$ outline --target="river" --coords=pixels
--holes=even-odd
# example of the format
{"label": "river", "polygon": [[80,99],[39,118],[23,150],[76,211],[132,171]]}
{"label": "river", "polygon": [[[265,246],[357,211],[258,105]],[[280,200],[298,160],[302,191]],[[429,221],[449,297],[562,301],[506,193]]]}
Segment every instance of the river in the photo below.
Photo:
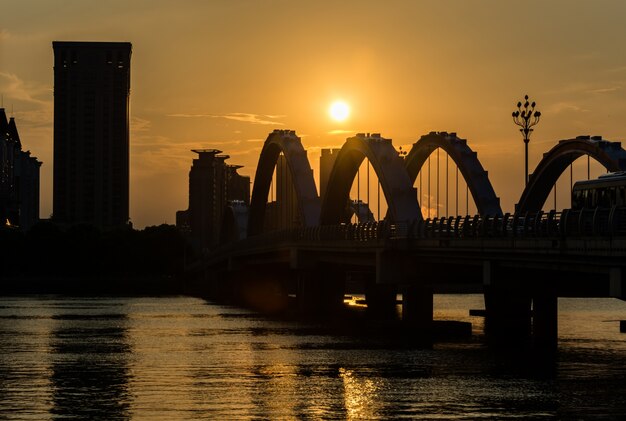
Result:
{"label": "river", "polygon": [[559,350],[556,358],[540,365],[524,352],[495,350],[486,345],[482,332],[483,318],[468,316],[469,308],[482,308],[481,295],[436,295],[435,300],[435,319],[472,321],[474,334],[471,339],[437,342],[430,348],[403,346],[378,335],[327,332],[315,323],[270,319],[240,308],[219,305],[191,297],[136,298],[102,297],[21,296],[0,298],[0,419],[130,419],[153,420],[204,419],[483,419],[489,418],[546,419],[621,419],[626,413],[626,334],[619,332],[619,319],[626,319],[626,302],[613,299],[559,299]]}

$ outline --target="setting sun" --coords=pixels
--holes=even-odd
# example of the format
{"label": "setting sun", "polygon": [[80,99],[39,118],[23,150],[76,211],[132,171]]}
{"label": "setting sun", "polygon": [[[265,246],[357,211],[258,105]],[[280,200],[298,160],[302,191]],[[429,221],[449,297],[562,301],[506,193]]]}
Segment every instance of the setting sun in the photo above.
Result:
{"label": "setting sun", "polygon": [[336,101],[331,104],[329,109],[329,113],[332,119],[336,121],[343,121],[347,119],[350,113],[350,109],[348,104],[342,101]]}

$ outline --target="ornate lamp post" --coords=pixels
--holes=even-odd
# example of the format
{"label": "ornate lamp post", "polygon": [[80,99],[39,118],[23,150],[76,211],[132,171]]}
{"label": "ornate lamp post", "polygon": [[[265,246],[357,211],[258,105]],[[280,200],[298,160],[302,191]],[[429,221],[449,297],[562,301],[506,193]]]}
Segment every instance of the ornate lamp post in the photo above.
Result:
{"label": "ornate lamp post", "polygon": [[524,99],[524,103],[518,101],[517,106],[518,110],[512,113],[513,120],[515,124],[521,127],[520,132],[522,133],[525,146],[525,184],[528,184],[528,144],[530,140],[530,136],[533,131],[532,127],[536,125],[539,121],[541,114],[539,111],[535,111],[536,102],[530,103],[528,95],[525,95]]}

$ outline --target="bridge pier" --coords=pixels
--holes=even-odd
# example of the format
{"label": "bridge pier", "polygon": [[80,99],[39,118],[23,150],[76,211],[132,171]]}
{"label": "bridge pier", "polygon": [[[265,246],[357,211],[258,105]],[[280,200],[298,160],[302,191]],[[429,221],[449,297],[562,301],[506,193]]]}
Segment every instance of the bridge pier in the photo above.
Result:
{"label": "bridge pier", "polygon": [[397,287],[392,284],[380,284],[372,283],[366,287],[365,293],[365,297],[368,313],[378,318],[391,318],[396,314],[397,296]]}
{"label": "bridge pier", "polygon": [[412,326],[423,329],[428,329],[432,328],[433,320],[433,291],[432,287],[421,285],[410,285],[405,288],[403,292],[402,313],[402,320]]}
{"label": "bridge pier", "polygon": [[626,300],[626,283],[623,276],[624,270],[620,267],[614,267],[609,269],[609,295],[619,299]]}
{"label": "bridge pier", "polygon": [[[388,316],[395,316],[396,312],[398,285],[412,285],[418,279],[415,264],[408,253],[401,249],[383,251],[376,253],[376,267],[375,278],[368,287],[369,295],[366,290],[366,301],[374,314]],[[418,308],[424,299],[417,288],[407,287],[407,292],[403,291],[403,320],[407,305],[410,309],[406,320],[422,320]],[[430,296],[430,308],[430,319],[432,322],[432,290]],[[428,297],[424,300],[428,304]]]}
{"label": "bridge pier", "polygon": [[323,316],[335,313],[342,308],[345,289],[345,274],[338,267],[334,270],[331,268],[323,268],[319,269],[299,270],[295,273],[296,278],[296,290],[297,312],[303,315],[308,315]]}
{"label": "bridge pier", "polygon": [[283,311],[287,308],[288,302],[287,290],[288,272],[283,269],[279,270],[272,268],[264,268],[254,267],[236,271],[231,274],[231,281],[233,289],[235,301],[252,308],[263,313],[278,313]]}
{"label": "bridge pier", "polygon": [[558,298],[557,285],[553,273],[522,268],[508,268],[505,272],[497,263],[488,262],[484,263],[484,295],[486,311],[485,328],[486,334],[497,343],[523,343],[532,344],[535,349],[540,352],[551,352],[557,349],[558,335]]}
{"label": "bridge pier", "polygon": [[536,349],[547,351],[552,351],[556,350],[558,341],[558,298],[555,289],[550,287],[543,287],[534,294],[533,301],[533,343]]}
{"label": "bridge pier", "polygon": [[[483,265],[483,283],[486,314],[485,321],[485,333],[497,343],[515,342],[513,343],[528,342],[531,336],[531,292],[523,285],[525,280],[518,272],[510,271],[505,275],[497,262],[485,261]],[[504,275],[507,279],[503,279]]]}
{"label": "bridge pier", "polygon": [[521,288],[485,287],[484,295],[486,312],[485,325],[485,331],[487,335],[493,338],[496,342],[504,341],[522,342],[530,340],[531,331],[531,297],[528,291]]}

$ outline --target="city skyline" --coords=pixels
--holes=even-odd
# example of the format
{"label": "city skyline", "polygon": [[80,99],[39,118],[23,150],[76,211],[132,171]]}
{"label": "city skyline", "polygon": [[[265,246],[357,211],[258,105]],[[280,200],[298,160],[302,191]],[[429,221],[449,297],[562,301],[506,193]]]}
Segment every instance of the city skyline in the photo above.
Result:
{"label": "city skyline", "polygon": [[[230,155],[233,161],[246,166],[239,172],[252,177],[263,141],[274,128],[296,130],[308,150],[312,168],[319,168],[319,149],[338,147],[357,132],[378,132],[406,150],[421,136],[433,130],[456,131],[479,154],[505,209],[511,211],[523,188],[523,142],[510,118],[516,102],[527,93],[539,104],[543,117],[530,143],[530,172],[557,140],[588,134],[612,140],[626,139],[626,129],[620,119],[626,110],[626,61],[620,41],[626,34],[620,20],[626,5],[617,1],[586,4],[529,2],[523,11],[497,2],[429,4],[425,2],[359,3],[249,2],[184,2],[176,6],[165,2],[135,2],[122,8],[88,2],[53,2],[31,1],[2,7],[11,20],[0,28],[0,88],[5,108],[19,120],[21,137],[33,154],[49,165],[42,167],[41,217],[48,217],[52,210],[52,136],[53,102],[52,41],[126,41],[134,43],[131,87],[130,217],[135,227],[174,222],[175,211],[187,205],[187,177],[193,148],[220,148]],[[352,115],[343,122],[332,121],[326,113],[330,104],[339,98],[351,105]]]}

